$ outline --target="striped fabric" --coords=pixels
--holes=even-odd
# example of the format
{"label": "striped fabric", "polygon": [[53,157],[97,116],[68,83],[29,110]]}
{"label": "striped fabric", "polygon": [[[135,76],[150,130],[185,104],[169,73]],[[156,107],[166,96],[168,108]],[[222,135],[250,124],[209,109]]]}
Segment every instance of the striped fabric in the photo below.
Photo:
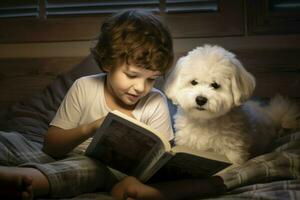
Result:
{"label": "striped fabric", "polygon": [[46,154],[41,149],[43,144],[31,141],[22,134],[15,132],[6,132],[0,131],[0,165],[5,166],[9,166],[30,167],[38,169],[48,178],[50,186],[50,197],[72,197],[86,192],[105,191],[117,181],[116,176],[112,175],[112,171],[98,161],[94,160],[82,155],[76,154],[71,155],[65,159],[60,160],[56,160]]}
{"label": "striped fabric", "polygon": [[211,200],[216,199],[228,200],[247,199],[258,199],[287,200],[299,200],[300,198],[300,180],[285,180],[281,181],[275,181],[267,183],[257,184],[255,184],[238,188],[235,189],[228,193],[228,194],[213,198],[210,198]]}
{"label": "striped fabric", "polygon": [[229,189],[229,192],[225,195],[208,199],[222,199],[226,200],[249,199],[276,199],[280,200],[285,199],[296,200],[300,199],[300,132],[296,132],[284,136],[275,141],[273,146],[273,150],[266,154],[253,158],[243,165],[239,167],[234,166],[225,171],[221,172],[219,175],[223,178],[225,183]]}
{"label": "striped fabric", "polygon": [[250,160],[243,165],[238,167],[233,167],[225,172],[218,174],[223,178],[225,183],[229,189],[231,189],[245,185],[248,185],[253,183],[268,182],[277,180],[290,179],[300,179],[300,131],[279,138],[278,140],[274,142],[273,149],[271,152],[254,158]]}

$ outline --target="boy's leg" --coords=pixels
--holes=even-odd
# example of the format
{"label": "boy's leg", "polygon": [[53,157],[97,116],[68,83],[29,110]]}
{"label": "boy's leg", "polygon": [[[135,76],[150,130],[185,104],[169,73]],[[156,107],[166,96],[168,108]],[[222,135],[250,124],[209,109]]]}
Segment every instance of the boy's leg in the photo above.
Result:
{"label": "boy's leg", "polygon": [[46,163],[55,161],[56,160],[46,154],[41,150],[42,148],[42,144],[40,143],[34,142],[29,140],[21,134],[16,132],[4,132],[0,131],[0,165],[5,166],[18,166],[22,164],[27,162],[42,163]]}
{"label": "boy's leg", "polygon": [[82,155],[77,155],[68,158],[50,163],[43,164],[29,163],[22,165],[24,167],[28,167],[35,168],[39,170],[47,176],[49,183],[50,193],[49,193],[51,197],[69,197],[78,195],[84,193],[98,191],[100,190],[105,191],[109,191],[111,188],[118,180],[106,166],[102,164],[98,161],[94,160]]}
{"label": "boy's leg", "polygon": [[[49,195],[55,197],[59,197],[74,196],[86,192],[92,192],[99,189],[106,190],[110,189],[110,187],[118,181],[108,168],[99,162],[81,155],[73,156],[63,160],[56,161],[41,150],[42,146],[41,144],[35,143],[28,140],[21,134],[15,133],[0,132],[0,165],[9,166],[18,166],[21,172],[26,172],[24,173],[14,174],[17,176],[11,176],[12,178],[28,176],[33,178],[33,183],[35,195],[40,194],[44,194],[45,188],[40,186],[46,186],[35,184],[36,183],[48,183],[49,187]],[[2,180],[2,182],[7,180]]]}
{"label": "boy's leg", "polygon": [[47,178],[39,170],[31,168],[23,168],[19,167],[22,163],[31,162],[43,163],[44,162],[52,162],[55,160],[41,151],[42,145],[28,140],[21,134],[14,132],[0,132],[0,187],[0,194],[9,198],[28,197],[24,199],[29,199],[33,197],[33,193],[36,195],[44,195],[48,193],[49,188],[49,184]]}

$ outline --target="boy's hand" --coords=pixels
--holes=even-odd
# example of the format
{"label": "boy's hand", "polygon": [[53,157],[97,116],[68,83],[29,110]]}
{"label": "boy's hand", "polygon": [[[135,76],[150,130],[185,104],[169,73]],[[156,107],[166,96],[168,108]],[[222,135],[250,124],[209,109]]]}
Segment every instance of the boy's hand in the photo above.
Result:
{"label": "boy's hand", "polygon": [[93,127],[94,132],[95,131],[100,127],[103,122],[105,118],[106,117],[103,117],[97,120],[92,123]]}
{"label": "boy's hand", "polygon": [[94,121],[94,122],[84,125],[82,126],[84,126],[83,129],[84,129],[83,131],[88,137],[92,137],[95,133],[96,130],[100,127],[103,122],[105,118],[106,117],[103,117],[99,119]]}

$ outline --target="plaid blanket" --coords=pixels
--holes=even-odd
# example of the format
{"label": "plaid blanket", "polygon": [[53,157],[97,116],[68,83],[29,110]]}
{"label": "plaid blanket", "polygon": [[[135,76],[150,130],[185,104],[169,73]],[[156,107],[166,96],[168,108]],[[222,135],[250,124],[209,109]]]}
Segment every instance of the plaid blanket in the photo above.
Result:
{"label": "plaid blanket", "polygon": [[268,183],[260,184],[256,184],[237,188],[233,190],[226,195],[219,196],[214,198],[209,198],[209,200],[229,200],[250,199],[269,199],[276,200],[274,199],[283,200],[296,200],[300,199],[300,180],[285,180],[283,181],[276,181]]}
{"label": "plaid blanket", "polygon": [[245,163],[244,165],[237,167],[234,166],[227,170],[218,174],[223,178],[226,185],[229,189],[233,189],[244,185],[248,185],[256,183],[269,182],[277,180],[298,179],[300,178],[300,131],[290,134],[286,135],[280,138],[274,142],[273,149],[271,152],[254,158]]}
{"label": "plaid blanket", "polygon": [[219,174],[223,179],[230,191],[225,195],[212,198],[209,200],[216,199],[234,200],[241,199],[288,199],[295,200],[300,199],[300,131],[281,137],[275,141],[271,152],[254,158],[250,160],[243,165],[238,167],[237,166],[233,166],[227,170],[220,173]]}

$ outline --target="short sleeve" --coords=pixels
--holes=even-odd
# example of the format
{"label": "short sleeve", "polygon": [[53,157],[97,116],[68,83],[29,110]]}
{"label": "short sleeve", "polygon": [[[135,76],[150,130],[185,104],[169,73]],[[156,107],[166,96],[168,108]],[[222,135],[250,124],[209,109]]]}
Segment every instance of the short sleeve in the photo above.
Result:
{"label": "short sleeve", "polygon": [[77,127],[81,116],[82,115],[83,107],[85,99],[84,90],[82,87],[83,82],[82,79],[77,79],[74,83],[69,90],[63,100],[55,116],[51,122],[50,125],[59,127],[65,129],[69,129]]}
{"label": "short sleeve", "polygon": [[172,127],[171,118],[169,112],[167,101],[166,97],[159,91],[155,91],[147,100],[143,106],[144,107],[141,119],[141,121],[145,123],[151,127],[164,134],[169,141],[173,139],[174,135]]}

